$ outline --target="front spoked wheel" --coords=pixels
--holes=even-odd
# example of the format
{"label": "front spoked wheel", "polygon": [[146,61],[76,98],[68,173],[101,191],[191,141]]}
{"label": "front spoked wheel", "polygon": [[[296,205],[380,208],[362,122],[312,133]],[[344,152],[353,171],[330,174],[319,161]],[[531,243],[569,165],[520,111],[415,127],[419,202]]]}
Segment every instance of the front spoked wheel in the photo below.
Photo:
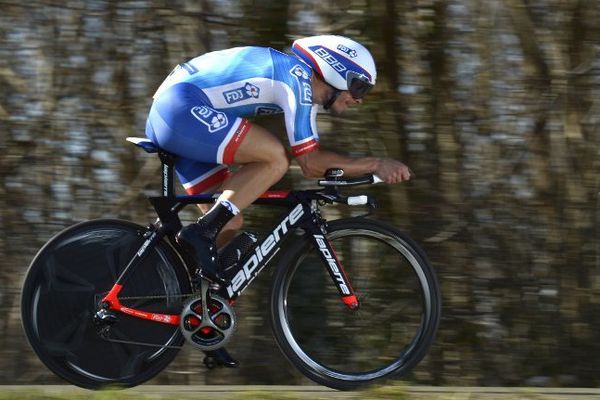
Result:
{"label": "front spoked wheel", "polygon": [[275,275],[271,297],[271,316],[274,333],[278,343],[286,356],[304,375],[321,384],[340,390],[355,389],[389,377],[405,375],[420,362],[433,342],[440,319],[441,303],[438,285],[433,271],[425,255],[412,240],[391,226],[373,220],[355,218],[330,222],[328,236],[361,304],[358,310],[350,310],[343,302],[316,249],[306,237],[293,243],[282,257]]}
{"label": "front spoked wheel", "polygon": [[[25,332],[32,347],[42,362],[57,375],[78,386],[95,389],[109,385],[134,386],[151,378],[167,366],[177,353],[184,340],[177,326],[158,323],[120,314],[108,330],[101,331],[94,319],[100,301],[111,288],[129,261],[142,245],[147,229],[122,220],[94,220],[70,227],[50,240],[35,257],[26,276],[22,292],[22,319]],[[122,305],[144,311],[167,314],[180,312],[184,301],[191,293],[188,274],[174,251],[165,241],[153,248],[133,272],[120,294]]]}

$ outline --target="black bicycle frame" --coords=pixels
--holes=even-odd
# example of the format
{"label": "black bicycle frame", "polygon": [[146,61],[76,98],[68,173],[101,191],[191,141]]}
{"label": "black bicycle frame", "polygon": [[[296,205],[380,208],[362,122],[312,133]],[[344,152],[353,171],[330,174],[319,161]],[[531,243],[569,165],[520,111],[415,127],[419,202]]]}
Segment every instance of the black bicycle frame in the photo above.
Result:
{"label": "black bicycle frame", "polygon": [[[281,219],[262,240],[255,245],[254,249],[239,262],[231,274],[232,278],[225,285],[221,285],[217,293],[233,302],[259,274],[279,251],[284,240],[296,229],[300,229],[311,239],[339,292],[342,300],[350,309],[357,309],[359,304],[349,280],[330,242],[326,239],[327,225],[320,215],[317,205],[319,201],[333,202],[334,192],[331,188],[322,190],[279,192],[267,192],[253,203],[275,206],[282,206],[287,208]],[[162,162],[162,196],[152,197],[148,199],[158,214],[158,221],[145,235],[145,240],[139,249],[129,262],[109,292],[101,301],[101,308],[108,310],[116,310],[132,316],[157,322],[175,325],[179,324],[179,316],[153,313],[129,308],[122,305],[118,299],[118,295],[131,273],[141,262],[151,249],[165,237],[173,238],[182,227],[178,214],[188,204],[206,204],[214,202],[219,194],[206,194],[191,196],[176,196],[174,188],[174,159],[172,155],[159,151],[159,155]],[[171,239],[171,242],[183,259],[191,276],[196,275],[196,270],[189,268],[195,262]],[[202,275],[207,279],[214,282],[220,281],[217,277]]]}

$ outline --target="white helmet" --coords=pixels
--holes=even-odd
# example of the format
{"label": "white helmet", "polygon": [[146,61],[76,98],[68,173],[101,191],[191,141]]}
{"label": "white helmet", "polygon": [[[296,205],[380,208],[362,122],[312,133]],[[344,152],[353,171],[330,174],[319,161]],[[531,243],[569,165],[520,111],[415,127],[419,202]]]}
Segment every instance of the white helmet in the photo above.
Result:
{"label": "white helmet", "polygon": [[377,74],[374,60],[370,52],[361,44],[351,39],[342,36],[332,35],[318,35],[299,39],[293,42],[292,51],[305,62],[328,84],[341,91],[348,90],[354,98],[358,99],[363,97],[375,84]]}

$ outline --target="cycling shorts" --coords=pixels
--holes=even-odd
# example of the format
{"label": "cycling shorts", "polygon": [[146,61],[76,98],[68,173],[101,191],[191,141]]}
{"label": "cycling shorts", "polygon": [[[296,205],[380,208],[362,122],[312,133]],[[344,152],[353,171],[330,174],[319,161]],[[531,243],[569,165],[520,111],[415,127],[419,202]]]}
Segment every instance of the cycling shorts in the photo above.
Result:
{"label": "cycling shorts", "polygon": [[251,126],[248,120],[214,108],[202,90],[189,83],[178,83],[165,90],[155,100],[150,110],[146,125],[146,136],[161,148],[176,155],[175,169],[188,194],[198,194],[220,183],[229,176],[229,169],[226,165],[234,163],[234,155]]}

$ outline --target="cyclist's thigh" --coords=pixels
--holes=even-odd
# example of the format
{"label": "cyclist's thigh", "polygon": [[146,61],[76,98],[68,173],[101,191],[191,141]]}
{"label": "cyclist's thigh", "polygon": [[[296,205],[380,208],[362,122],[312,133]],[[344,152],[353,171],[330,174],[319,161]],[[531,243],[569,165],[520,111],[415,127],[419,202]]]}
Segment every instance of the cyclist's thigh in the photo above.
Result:
{"label": "cyclist's thigh", "polygon": [[245,138],[239,146],[235,154],[234,159],[235,163],[242,164],[253,162],[274,162],[280,160],[283,162],[287,161],[286,151],[281,141],[266,129],[260,126],[253,124],[248,131]]}
{"label": "cyclist's thigh", "polygon": [[179,83],[167,89],[153,103],[148,118],[146,135],[164,150],[185,158],[206,163],[219,164],[233,164],[235,153],[251,126],[249,121],[226,112],[212,108],[208,99],[203,91],[191,84],[185,83]]}
{"label": "cyclist's thigh", "polygon": [[[189,195],[195,195],[203,193],[214,193],[219,192],[223,183],[231,174],[229,168],[223,165],[204,163],[179,157],[176,161],[175,168],[179,178],[182,183],[184,188]],[[231,239],[237,231],[241,229],[243,224],[243,217],[240,212],[222,229],[225,231],[233,231],[225,236],[227,238],[218,240],[221,244]],[[205,213],[214,205],[212,204],[197,204],[201,211]]]}
{"label": "cyclist's thigh", "polygon": [[175,167],[178,177],[187,193],[193,195],[204,193],[217,188],[230,176],[230,170],[226,165],[222,165],[211,163],[206,163],[181,157],[177,157]]}

